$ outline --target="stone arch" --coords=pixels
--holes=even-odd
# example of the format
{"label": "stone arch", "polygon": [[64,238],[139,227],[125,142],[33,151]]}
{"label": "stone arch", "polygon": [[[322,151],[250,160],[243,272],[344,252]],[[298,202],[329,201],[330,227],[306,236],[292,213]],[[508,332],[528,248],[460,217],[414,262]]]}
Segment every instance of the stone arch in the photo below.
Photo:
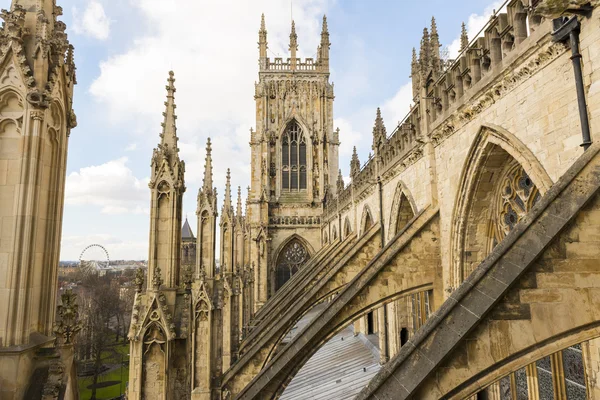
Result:
{"label": "stone arch", "polygon": [[344,235],[343,237],[344,239],[349,236],[352,232],[351,224],[349,218],[347,217],[345,218],[344,227]]}
{"label": "stone arch", "polygon": [[271,280],[272,295],[284,285],[291,277],[294,274],[311,258],[314,252],[310,243],[298,234],[293,234],[282,242],[274,254],[271,271],[270,270]]}
{"label": "stone arch", "polygon": [[327,231],[325,231],[327,230],[323,231],[323,244],[325,245],[329,244],[329,239]]}
{"label": "stone arch", "polygon": [[334,241],[338,239],[338,236],[337,225],[334,225],[332,229],[332,241]]}
{"label": "stone arch", "polygon": [[[451,228],[451,238],[449,284],[454,288],[458,286],[474,268],[484,259],[493,243],[495,234],[492,219],[498,217],[499,207],[496,200],[503,196],[500,188],[507,174],[514,170],[528,178],[541,196],[552,186],[552,181],[533,153],[516,137],[502,128],[491,125],[483,125],[478,133],[470,149],[463,168],[454,206]],[[527,204],[522,212],[526,212],[532,204]]]}
{"label": "stone arch", "polygon": [[396,187],[391,209],[388,233],[389,239],[392,239],[416,214],[418,209],[417,208],[413,197],[405,184],[401,181],[399,181]]}
{"label": "stone arch", "polygon": [[363,235],[367,230],[373,226],[375,222],[373,218],[373,215],[370,209],[369,205],[365,205],[363,209],[361,220],[360,229],[361,229],[360,234]]}

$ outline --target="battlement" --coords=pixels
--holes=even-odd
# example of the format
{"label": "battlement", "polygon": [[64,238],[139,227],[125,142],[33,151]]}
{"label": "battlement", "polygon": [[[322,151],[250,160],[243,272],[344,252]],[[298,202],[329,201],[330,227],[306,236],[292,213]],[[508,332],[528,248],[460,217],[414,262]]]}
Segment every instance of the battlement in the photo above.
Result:
{"label": "battlement", "polygon": [[317,49],[317,60],[310,58],[302,59],[296,56],[298,48],[298,39],[295,27],[295,22],[292,21],[289,47],[290,53],[290,57],[285,60],[281,57],[276,57],[272,60],[267,56],[268,44],[264,13],[261,18],[261,26],[259,32],[259,62],[260,72],[289,72],[300,71],[329,72],[329,52],[330,46],[329,35],[326,16],[323,17],[323,21],[320,44]]}
{"label": "battlement", "polygon": [[323,69],[321,65],[312,58],[305,58],[303,62],[301,58],[297,58],[294,60],[287,58],[284,62],[284,59],[280,57],[277,57],[272,60],[269,58],[266,59],[265,68],[261,68],[261,71],[320,71],[327,72],[329,68]]}
{"label": "battlement", "polygon": [[[352,205],[352,201],[368,195],[374,190],[377,178],[386,179],[399,167],[405,168],[423,156],[423,143],[430,141],[436,145],[474,115],[484,109],[510,88],[507,79],[507,71],[525,63],[511,78],[514,84],[518,83],[519,77],[530,74],[547,59],[551,59],[550,53],[557,51],[556,46],[549,45],[552,27],[548,20],[536,12],[536,7],[544,3],[533,0],[506,0],[494,14],[473,40],[469,40],[463,25],[462,47],[456,59],[444,61],[440,57],[438,32],[433,18],[431,32],[425,28],[419,58],[413,51],[412,73],[414,104],[408,114],[375,150],[375,155],[369,158],[365,164],[352,175],[352,182],[334,198],[328,199],[322,220],[323,225]],[[546,43],[546,48],[534,59],[526,63],[525,60]]]}

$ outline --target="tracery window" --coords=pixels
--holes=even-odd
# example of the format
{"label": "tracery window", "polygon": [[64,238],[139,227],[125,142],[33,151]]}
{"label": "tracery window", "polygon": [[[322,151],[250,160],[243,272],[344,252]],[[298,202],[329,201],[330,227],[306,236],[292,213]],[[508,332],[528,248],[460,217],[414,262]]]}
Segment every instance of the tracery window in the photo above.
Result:
{"label": "tracery window", "polygon": [[282,137],[281,157],[282,163],[281,171],[282,189],[286,191],[291,191],[306,190],[307,186],[307,162],[306,158],[307,150],[306,138],[296,121],[292,121],[288,126]]}
{"label": "tracery window", "polygon": [[308,261],[309,255],[305,246],[298,240],[294,239],[287,244],[279,255],[276,268],[275,279],[275,290],[279,290],[291,277],[294,274]]}
{"label": "tracery window", "polygon": [[516,225],[531,209],[542,197],[534,183],[520,164],[515,163],[515,165],[510,166],[502,176],[499,188],[499,192],[496,197],[498,202],[496,210],[495,220],[492,227],[493,231],[491,236],[492,241],[490,250],[494,248]]}

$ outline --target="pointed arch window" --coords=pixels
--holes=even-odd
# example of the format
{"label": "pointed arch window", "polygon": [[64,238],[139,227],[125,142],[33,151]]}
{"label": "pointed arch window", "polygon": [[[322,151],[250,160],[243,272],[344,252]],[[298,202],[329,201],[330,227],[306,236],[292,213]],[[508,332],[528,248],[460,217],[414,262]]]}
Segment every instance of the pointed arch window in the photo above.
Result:
{"label": "pointed arch window", "polygon": [[275,291],[279,290],[309,259],[309,254],[305,246],[297,239],[294,239],[288,243],[281,252],[278,258],[275,273]]}
{"label": "pointed arch window", "polygon": [[282,137],[281,154],[281,169],[282,189],[285,191],[298,191],[307,189],[307,147],[306,138],[296,121],[292,121],[288,126]]}

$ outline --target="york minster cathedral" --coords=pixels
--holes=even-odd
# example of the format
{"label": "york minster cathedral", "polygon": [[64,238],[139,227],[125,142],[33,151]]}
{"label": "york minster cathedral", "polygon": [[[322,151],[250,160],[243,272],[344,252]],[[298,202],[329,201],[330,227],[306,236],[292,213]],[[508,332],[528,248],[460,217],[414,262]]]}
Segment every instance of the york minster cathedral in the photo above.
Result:
{"label": "york minster cathedral", "polygon": [[[243,203],[241,188],[231,188],[230,171],[214,171],[211,141],[207,140],[202,185],[197,195],[196,218],[182,219],[186,166],[179,153],[176,120],[176,74],[168,73],[163,128],[151,157],[148,274],[138,270],[129,339],[131,356],[127,400],[358,399],[580,400],[600,398],[600,3],[596,0],[506,0],[476,38],[469,38],[463,25],[459,55],[450,61],[443,56],[435,19],[423,30],[421,42],[415,44],[410,62],[413,104],[408,115],[396,124],[387,124],[380,109],[373,110],[371,157],[360,161],[355,147],[345,182],[339,164],[339,146],[345,135],[333,125],[334,86],[330,81],[330,33],[324,16],[316,58],[299,58],[295,23],[291,21],[288,57],[269,57],[266,16],[261,17],[258,33],[258,79],[255,85],[256,122],[249,134],[251,178]],[[68,138],[77,121],[72,109],[75,62],[55,0],[13,0],[0,34],[0,305],[0,399],[77,399],[76,365],[72,347],[79,330],[76,299],[68,292],[55,299],[61,232]],[[218,196],[214,175],[227,176],[223,198]]]}

